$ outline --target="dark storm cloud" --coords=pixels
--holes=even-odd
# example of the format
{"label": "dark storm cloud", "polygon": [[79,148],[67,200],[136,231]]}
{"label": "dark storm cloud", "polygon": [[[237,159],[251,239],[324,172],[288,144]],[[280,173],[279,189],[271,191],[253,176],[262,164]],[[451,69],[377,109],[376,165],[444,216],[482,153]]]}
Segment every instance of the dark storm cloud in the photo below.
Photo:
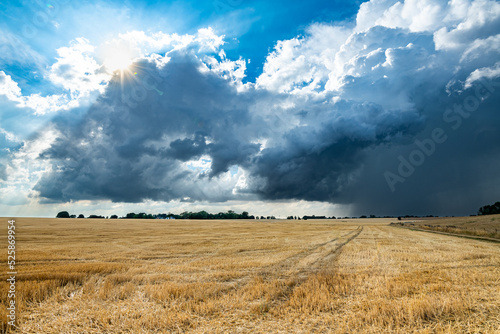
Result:
{"label": "dark storm cloud", "polygon": [[[417,133],[410,143],[402,145],[394,142],[365,150],[362,169],[355,180],[336,202],[355,203],[358,214],[387,214],[404,215],[408,214],[459,215],[474,214],[480,206],[490,202],[499,196],[500,180],[496,175],[496,170],[500,164],[500,134],[498,130],[500,123],[500,115],[498,111],[500,100],[499,95],[492,95],[486,100],[467,118],[462,118],[462,122],[458,128],[452,128],[459,123],[445,121],[442,117],[453,104],[460,105],[466,97],[475,96],[471,90],[467,90],[462,97],[449,99],[447,104],[435,104],[435,111],[441,118],[427,119],[425,129]],[[433,132],[441,133],[439,142],[434,141]],[[386,175],[396,176],[399,180],[387,179]],[[499,83],[497,90],[500,90],[500,80],[496,79]]]}
{"label": "dark storm cloud", "polygon": [[403,112],[399,110],[384,111],[379,105],[371,104],[360,104],[338,103],[334,105],[324,105],[321,113],[322,121],[311,119],[311,125],[296,127],[287,132],[283,135],[284,145],[263,150],[262,155],[257,159],[252,171],[258,176],[266,181],[257,189],[261,196],[270,199],[300,199],[335,202],[351,184],[355,175],[363,160],[363,149],[403,138],[414,134],[420,123],[418,114],[414,112]]}
{"label": "dark storm cloud", "polygon": [[[212,181],[235,165],[249,172],[249,187],[246,191],[267,199],[284,199],[335,200],[350,183],[351,174],[359,167],[361,149],[388,141],[395,136],[409,135],[409,127],[419,124],[419,116],[415,111],[384,110],[377,104],[343,102],[313,105],[302,104],[288,111],[272,105],[271,110],[294,114],[289,119],[265,120],[267,111],[254,110],[252,115],[249,110],[256,108],[254,100],[282,102],[287,96],[269,94],[253,89],[240,93],[227,81],[209,72],[199,72],[200,61],[190,53],[171,54],[171,61],[161,69],[152,62],[144,61],[135,65],[138,75],[120,82],[118,77],[114,79],[107,91],[78,124],[71,124],[63,118],[54,121],[62,136],[41,157],[54,161],[53,172],[43,177],[35,188],[46,200],[110,199],[114,201],[137,202],[146,199],[163,200],[182,199],[219,201],[234,198],[231,187],[215,193],[202,185],[206,182]],[[210,172],[199,174],[181,167],[182,162],[198,159],[205,154],[211,158]],[[279,144],[261,151],[257,140],[263,136]],[[290,129],[288,122],[292,119],[302,124]]]}
{"label": "dark storm cloud", "polygon": [[[465,25],[462,30],[455,29],[458,23],[453,21],[447,29],[441,29],[439,23],[417,22],[418,27],[428,24],[430,30],[376,26],[354,32],[336,49],[331,49],[339,37],[331,35],[331,27],[319,26],[309,36],[283,44],[269,59],[265,74],[253,85],[238,89],[231,81],[210,70],[192,50],[182,50],[170,53],[166,65],[145,59],[135,64],[136,75],[122,79],[115,77],[103,95],[78,123],[69,122],[69,116],[53,120],[60,137],[40,158],[52,161],[52,172],[43,176],[35,188],[46,201],[65,201],[85,199],[109,199],[114,201],[139,202],[146,199],[161,200],[205,200],[214,202],[232,199],[301,199],[353,205],[355,214],[470,214],[482,205],[499,199],[500,180],[495,171],[500,162],[500,125],[499,42],[497,25],[499,16],[483,22]],[[244,182],[240,182],[230,170],[234,165],[244,170]],[[321,71],[322,82],[316,83],[305,71]],[[193,163],[203,159],[211,161],[209,170]]]}
{"label": "dark storm cloud", "polygon": [[[180,167],[182,162],[198,158],[204,154],[210,154],[212,161],[212,177],[224,172],[233,164],[246,165],[245,159],[259,151],[259,145],[248,144],[243,132],[250,119],[244,100],[237,96],[236,89],[225,80],[211,73],[199,72],[200,61],[189,53],[171,54],[172,60],[161,69],[152,62],[145,61],[135,64],[136,76],[129,75],[121,83],[119,77],[114,78],[107,91],[90,109],[86,117],[77,124],[70,125],[64,117],[53,121],[61,135],[51,148],[42,154],[42,158],[54,160],[54,171],[41,179],[35,189],[40,191],[40,195],[50,200],[109,199],[116,201],[137,202],[145,199],[168,200],[188,197],[199,200],[207,199],[205,194],[196,184],[201,176]],[[227,194],[213,193],[209,195],[216,200],[227,199]]]}

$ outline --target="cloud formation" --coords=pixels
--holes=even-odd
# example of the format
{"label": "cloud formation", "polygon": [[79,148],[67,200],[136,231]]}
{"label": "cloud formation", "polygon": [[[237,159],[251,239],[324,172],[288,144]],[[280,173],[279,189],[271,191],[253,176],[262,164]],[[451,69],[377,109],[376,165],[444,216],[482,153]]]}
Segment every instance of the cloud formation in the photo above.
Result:
{"label": "cloud formation", "polygon": [[[33,188],[44,201],[107,200],[118,202],[139,202],[150,199],[221,202],[234,199],[253,200],[305,200],[352,204],[355,213],[376,214],[467,214],[498,196],[500,181],[491,166],[499,166],[498,131],[500,117],[497,110],[499,103],[500,4],[496,1],[372,0],[361,5],[355,22],[343,24],[312,24],[302,36],[277,42],[255,83],[243,83],[246,60],[225,58],[223,38],[210,29],[200,30],[195,37],[135,32],[120,37],[140,53],[129,73],[111,77],[97,100],[82,119],[75,121],[67,114],[55,118],[52,124],[58,136],[37,159],[50,164]],[[59,82],[69,91],[86,92],[78,83],[100,86],[99,65],[88,54],[92,47],[80,40],[80,47],[61,51],[59,60],[51,67],[52,81]],[[436,129],[441,129],[446,139],[427,154],[416,143],[428,140]],[[1,71],[2,92],[10,99],[20,99],[19,87]],[[419,148],[424,156],[406,177],[397,172],[402,159],[413,161]],[[78,52],[79,63],[66,61],[64,51]],[[387,172],[397,176],[391,188]]]}
{"label": "cloud formation", "polygon": [[[111,199],[115,201],[136,202],[146,199],[163,200],[181,199],[198,200],[227,200],[229,195],[223,186],[237,183],[237,176],[229,174],[230,165],[244,165],[249,158],[258,151],[258,145],[249,143],[242,130],[250,117],[244,102],[239,100],[236,86],[212,73],[200,71],[201,61],[190,52],[171,52],[168,61],[164,59],[145,60],[135,63],[133,70],[136,74],[128,73],[123,80],[118,75],[111,82],[105,93],[91,108],[83,120],[75,125],[69,125],[62,119],[55,124],[61,135],[53,146],[41,158],[64,163],[58,169],[43,177],[35,189],[40,191],[42,196],[54,200],[97,199]],[[199,159],[206,154],[211,157],[211,173],[198,174],[188,168],[188,163]]]}

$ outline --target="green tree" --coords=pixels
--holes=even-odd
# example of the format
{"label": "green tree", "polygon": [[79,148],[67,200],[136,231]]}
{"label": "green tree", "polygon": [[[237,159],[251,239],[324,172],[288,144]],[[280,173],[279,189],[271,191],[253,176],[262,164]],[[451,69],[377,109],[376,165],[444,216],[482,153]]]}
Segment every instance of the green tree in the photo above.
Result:
{"label": "green tree", "polygon": [[500,202],[496,202],[496,203],[492,205],[488,205],[481,207],[478,211],[478,215],[483,215],[500,214]]}
{"label": "green tree", "polygon": [[57,218],[70,218],[70,214],[66,211],[62,211],[58,213],[56,217]]}

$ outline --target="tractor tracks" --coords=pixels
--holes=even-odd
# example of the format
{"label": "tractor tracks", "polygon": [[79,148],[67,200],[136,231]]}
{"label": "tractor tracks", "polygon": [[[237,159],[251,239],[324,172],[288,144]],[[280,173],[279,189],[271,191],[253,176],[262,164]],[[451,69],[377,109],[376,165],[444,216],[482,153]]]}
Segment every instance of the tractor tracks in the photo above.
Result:
{"label": "tractor tracks", "polygon": [[289,277],[292,275],[297,275],[302,276],[307,275],[312,272],[316,272],[324,268],[335,261],[340,254],[344,246],[360,235],[363,230],[363,226],[358,226],[357,228],[339,237],[317,245],[315,247],[293,255],[282,260],[262,268],[259,273],[263,276],[285,277]]}

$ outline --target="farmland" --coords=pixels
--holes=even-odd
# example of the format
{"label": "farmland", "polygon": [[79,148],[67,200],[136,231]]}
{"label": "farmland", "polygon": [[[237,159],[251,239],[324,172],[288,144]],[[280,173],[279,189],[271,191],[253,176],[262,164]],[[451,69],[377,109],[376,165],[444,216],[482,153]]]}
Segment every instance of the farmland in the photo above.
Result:
{"label": "farmland", "polygon": [[[26,333],[146,333],[156,332],[187,333],[310,333],[382,332],[405,333],[448,333],[467,332],[498,333],[500,329],[500,244],[388,226],[395,219],[363,219],[288,221],[232,221],[56,219],[17,218],[16,223],[17,274],[16,295],[18,325]],[[2,329],[6,329],[7,284],[3,283],[0,293]],[[1,251],[7,255],[7,237],[0,239]],[[7,236],[7,218],[2,218],[2,235]],[[7,268],[7,256],[2,256],[1,268]],[[7,279],[6,270],[2,270],[2,282]]]}
{"label": "farmland", "polygon": [[467,236],[491,239],[498,239],[500,242],[500,215],[486,215],[482,216],[460,217],[435,218],[422,220],[414,222],[412,221],[399,223],[406,227],[417,228],[433,231],[455,234]]}

